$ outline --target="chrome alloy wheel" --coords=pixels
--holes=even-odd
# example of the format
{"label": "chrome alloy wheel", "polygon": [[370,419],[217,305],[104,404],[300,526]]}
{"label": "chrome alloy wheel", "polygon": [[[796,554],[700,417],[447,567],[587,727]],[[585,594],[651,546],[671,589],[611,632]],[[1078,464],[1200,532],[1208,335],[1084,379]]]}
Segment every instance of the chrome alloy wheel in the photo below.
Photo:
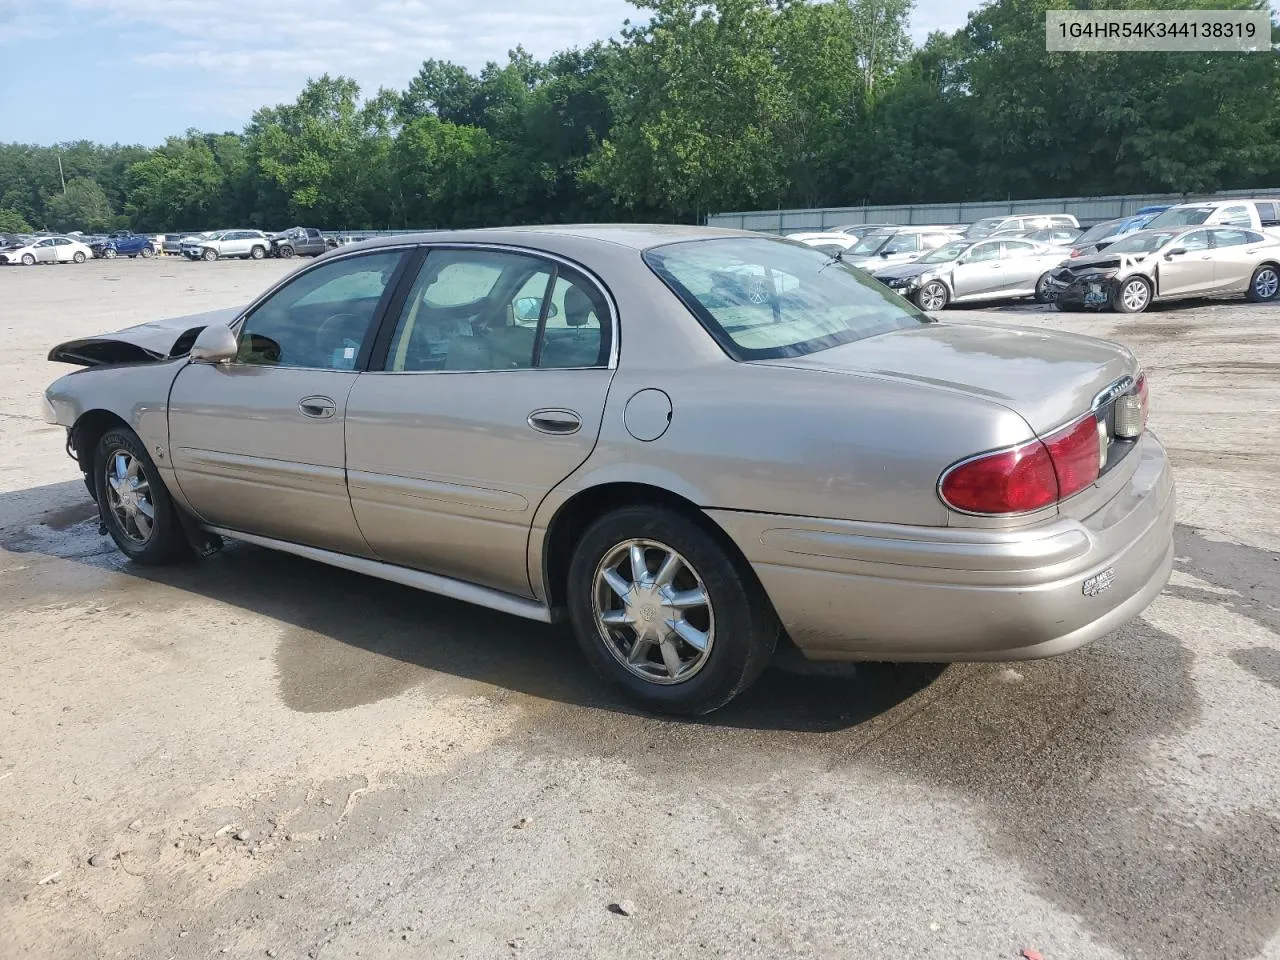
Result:
{"label": "chrome alloy wheel", "polygon": [[126,450],[118,450],[107,459],[105,469],[105,489],[107,501],[120,529],[128,539],[139,545],[144,545],[150,540],[155,524],[155,508],[148,480],[138,459]]}
{"label": "chrome alloy wheel", "polygon": [[1258,272],[1254,284],[1254,292],[1261,300],[1269,300],[1275,297],[1280,286],[1280,277],[1274,269],[1268,267]]}
{"label": "chrome alloy wheel", "polygon": [[944,308],[946,301],[946,292],[942,284],[935,281],[926,285],[920,294],[923,308],[927,311],[937,311]]}
{"label": "chrome alloy wheel", "polygon": [[672,684],[687,681],[706,665],[715,639],[715,620],[709,594],[700,576],[685,558],[671,548],[657,541],[633,539],[620,543],[606,553],[597,568],[592,582],[593,611],[599,632],[611,654],[631,673],[651,683]]}
{"label": "chrome alloy wheel", "polygon": [[1126,283],[1121,292],[1122,301],[1127,310],[1131,312],[1139,312],[1146,307],[1150,294],[1150,289],[1144,281],[1135,279]]}

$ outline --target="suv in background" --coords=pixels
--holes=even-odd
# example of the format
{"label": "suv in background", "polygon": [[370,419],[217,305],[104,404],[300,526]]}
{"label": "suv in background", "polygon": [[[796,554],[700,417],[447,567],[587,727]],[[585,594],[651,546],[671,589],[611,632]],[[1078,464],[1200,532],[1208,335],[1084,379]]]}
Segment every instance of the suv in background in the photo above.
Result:
{"label": "suv in background", "polygon": [[1280,234],[1280,199],[1234,199],[1208,200],[1178,204],[1169,208],[1149,221],[1143,229],[1164,229],[1200,225],[1214,225],[1244,227],[1256,230],[1265,230],[1273,234]]}
{"label": "suv in background", "polygon": [[100,241],[90,245],[94,256],[110,259],[120,256],[150,258],[155,252],[153,237],[134,234],[129,231],[116,231]]}
{"label": "suv in background", "polygon": [[966,237],[973,240],[980,239],[996,233],[1030,231],[1060,227],[1079,228],[1079,224],[1075,216],[1067,214],[1038,214],[1034,215],[1018,215],[991,217],[980,219],[971,224],[965,232]]}
{"label": "suv in background", "polygon": [[914,261],[924,254],[961,237],[960,229],[950,226],[933,225],[888,228],[866,234],[840,256],[843,263],[871,272],[887,267]]}
{"label": "suv in background", "polygon": [[330,249],[326,240],[318,228],[295,227],[273,234],[270,238],[272,246],[271,255],[283,258],[290,258],[294,256],[318,256]]}
{"label": "suv in background", "polygon": [[233,257],[253,259],[264,259],[271,247],[271,239],[260,230],[226,230],[219,232],[208,238],[200,239],[184,238],[182,246],[182,253],[187,259],[213,261],[225,257]]}

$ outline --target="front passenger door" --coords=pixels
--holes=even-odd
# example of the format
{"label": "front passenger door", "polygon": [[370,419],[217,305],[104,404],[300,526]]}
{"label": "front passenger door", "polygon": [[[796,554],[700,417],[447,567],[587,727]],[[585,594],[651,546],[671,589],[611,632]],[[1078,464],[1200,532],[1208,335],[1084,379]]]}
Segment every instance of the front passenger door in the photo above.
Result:
{"label": "front passenger door", "polygon": [[1160,296],[1190,296],[1211,292],[1214,286],[1214,256],[1211,249],[1210,230],[1202,229],[1183,235],[1164,251],[1158,266],[1158,291]]}
{"label": "front passenger door", "polygon": [[46,238],[35,244],[34,252],[38,263],[51,263],[56,261],[56,246],[53,238]]}
{"label": "front passenger door", "polygon": [[978,296],[990,293],[999,287],[1003,273],[999,260],[1000,254],[1000,241],[992,240],[975,245],[953,271],[954,297]]}
{"label": "front passenger door", "polygon": [[213,526],[358,555],[370,553],[353,517],[345,477],[346,401],[370,352],[376,322],[397,281],[404,251],[390,250],[337,258],[303,271],[250,310],[239,325],[237,359],[225,364],[188,363],[175,378],[169,404],[169,454],[181,490],[201,519]]}

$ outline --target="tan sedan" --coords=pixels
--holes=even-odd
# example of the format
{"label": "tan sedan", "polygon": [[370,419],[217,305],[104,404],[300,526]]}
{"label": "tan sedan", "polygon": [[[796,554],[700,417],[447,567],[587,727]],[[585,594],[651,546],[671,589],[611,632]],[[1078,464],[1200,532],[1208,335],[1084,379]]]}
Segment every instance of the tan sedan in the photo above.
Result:
{"label": "tan sedan", "polygon": [[1280,237],[1239,226],[1191,227],[1140,230],[1108,246],[1102,253],[1067,261],[1046,280],[1046,292],[1060,310],[1109,308],[1128,313],[1142,312],[1155,302],[1206,296],[1243,295],[1256,303],[1280,298]]}
{"label": "tan sedan", "polygon": [[593,666],[651,710],[693,713],[715,709],[756,680],[784,635],[812,659],[1004,660],[1062,654],[1135,618],[1164,586],[1172,564],[1173,486],[1163,447],[1146,429],[1146,380],[1129,351],[1101,340],[969,323],[939,323],[865,274],[804,245],[751,233],[632,224],[403,235],[340,248],[304,266],[245,308],[157,323],[55,347],[50,359],[88,366],[48,387],[46,418],[62,425],[106,531],[134,562],[163,563],[234,538],[540,621],[568,619]]}

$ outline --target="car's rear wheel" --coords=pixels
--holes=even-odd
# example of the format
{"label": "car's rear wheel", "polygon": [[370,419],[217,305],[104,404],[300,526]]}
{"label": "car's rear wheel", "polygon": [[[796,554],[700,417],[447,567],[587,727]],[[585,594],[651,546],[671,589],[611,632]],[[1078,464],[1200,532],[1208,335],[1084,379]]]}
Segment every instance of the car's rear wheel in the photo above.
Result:
{"label": "car's rear wheel", "polygon": [[255,260],[260,260],[264,258],[265,254],[265,249],[259,245],[255,245],[251,250],[250,257]]}
{"label": "car's rear wheel", "polygon": [[134,432],[126,428],[108,430],[99,441],[94,454],[93,467],[100,514],[109,534],[122,552],[136,562],[155,565],[170,562],[183,556],[189,549],[173,502],[144,446]]}
{"label": "car's rear wheel", "polygon": [[567,593],[569,612],[579,644],[597,671],[645,709],[672,714],[702,714],[720,707],[755,681],[770,659],[780,632],[775,612],[749,568],[744,570],[719,541],[692,518],[663,507],[625,507],[600,517],[583,535],[571,560]]}
{"label": "car's rear wheel", "polygon": [[31,254],[24,254],[21,259],[22,264],[28,266],[34,265],[36,262],[36,258]]}
{"label": "car's rear wheel", "polygon": [[73,261],[78,264],[84,263],[87,260],[85,255],[82,251],[78,251],[73,254]]}
{"label": "car's rear wheel", "polygon": [[1256,269],[1251,279],[1247,293],[1247,298],[1253,302],[1268,302],[1280,298],[1280,273],[1275,266],[1268,264],[1263,264]]}
{"label": "car's rear wheel", "polygon": [[1120,312],[1129,313],[1140,313],[1147,309],[1151,301],[1152,288],[1148,281],[1141,277],[1132,277],[1119,284],[1113,296],[1112,301],[1113,308]]}
{"label": "car's rear wheel", "polygon": [[153,256],[154,252],[153,248],[150,246],[144,246],[139,250],[140,255],[144,258],[150,258]]}
{"label": "car's rear wheel", "polygon": [[282,245],[278,250],[278,256],[286,259],[294,257],[295,251],[291,245]]}
{"label": "car's rear wheel", "polygon": [[1046,304],[1050,302],[1051,298],[1048,291],[1048,285],[1051,275],[1048,271],[1038,279],[1034,289],[1034,298],[1037,303]]}
{"label": "car's rear wheel", "polygon": [[203,252],[202,259],[208,262],[212,262],[218,260],[218,252],[211,248],[206,248]]}
{"label": "car's rear wheel", "polygon": [[932,281],[923,285],[915,294],[913,299],[919,308],[926,311],[937,311],[945,308],[950,298],[949,293],[945,285],[938,281]]}

